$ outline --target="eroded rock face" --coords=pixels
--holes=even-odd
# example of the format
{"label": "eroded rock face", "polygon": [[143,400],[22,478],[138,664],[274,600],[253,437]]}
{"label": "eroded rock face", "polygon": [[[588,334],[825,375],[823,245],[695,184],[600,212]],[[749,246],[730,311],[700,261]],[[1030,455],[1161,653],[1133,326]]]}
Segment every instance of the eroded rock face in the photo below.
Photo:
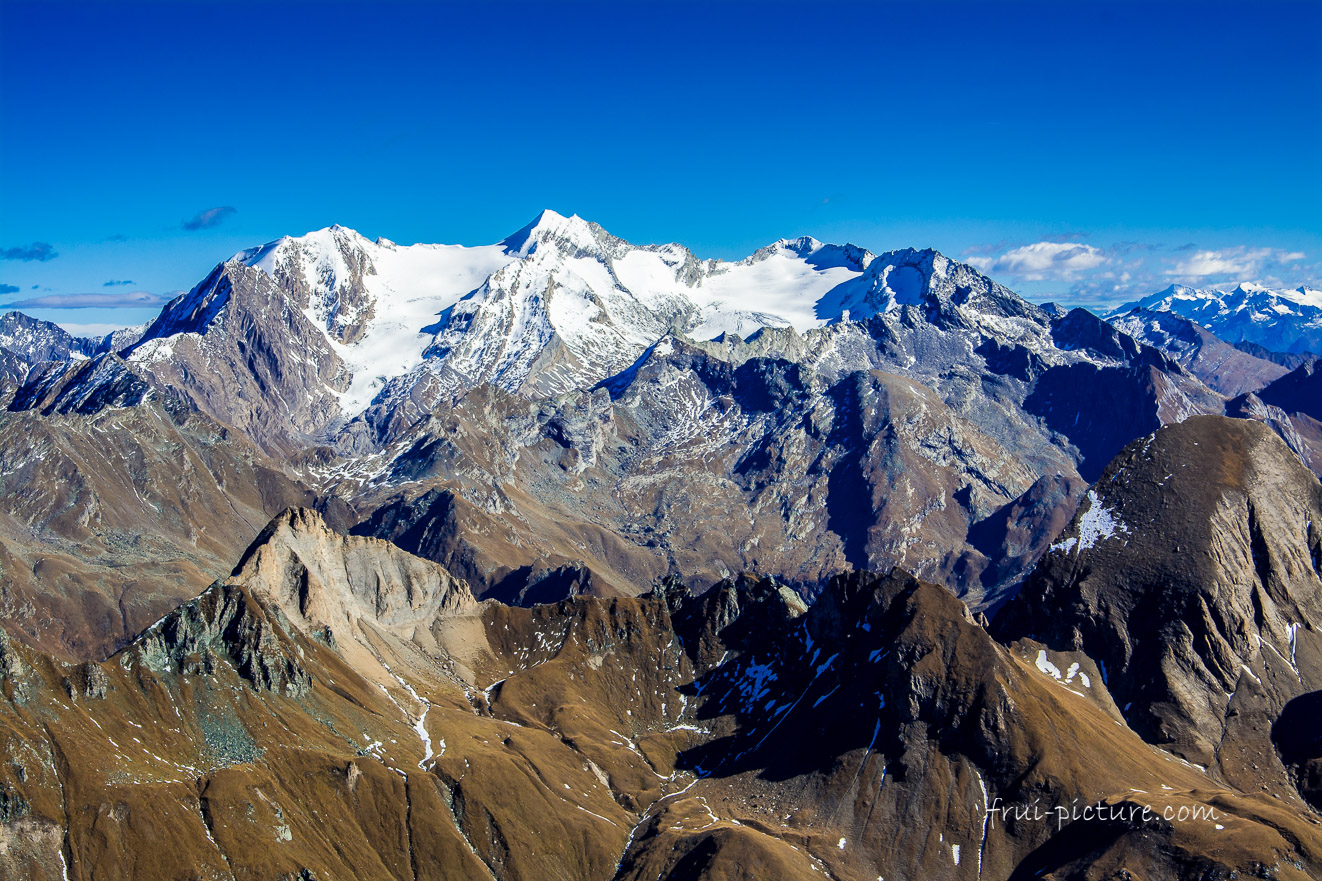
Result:
{"label": "eroded rock face", "polygon": [[[530,405],[504,393],[472,395],[451,411],[438,415],[397,446],[358,504],[375,510],[354,531],[387,538],[461,573],[482,597],[546,596],[555,570],[585,570],[592,577],[574,580],[581,592],[636,593],[670,572],[701,586],[743,570],[767,571],[809,595],[839,569],[905,565],[942,580],[975,602],[989,601],[1011,584],[1045,547],[1046,533],[1022,531],[1011,546],[973,531],[1025,496],[1035,484],[1034,470],[974,422],[957,414],[923,383],[884,371],[850,372],[835,380],[793,362],[773,357],[719,358],[695,344],[675,340],[657,348],[626,378],[595,391]],[[1014,516],[1049,504],[1069,507],[1080,483],[1065,477],[1068,491],[1029,494]],[[1073,473],[1067,458],[1058,454],[1055,467]]]}
{"label": "eroded rock face", "polygon": [[385,631],[402,640],[432,647],[431,628],[442,617],[473,613],[478,605],[467,585],[438,565],[412,555],[383,540],[341,535],[331,531],[316,511],[292,508],[273,519],[256,539],[232,574],[231,581],[253,592],[280,611],[305,636],[333,644],[361,675],[387,682],[393,680],[378,651],[371,646],[372,636]]}
{"label": "eroded rock face", "polygon": [[1097,661],[1128,723],[1144,738],[1196,764],[1208,766],[1234,785],[1288,794],[1290,783],[1271,742],[1272,727],[1290,702],[1322,686],[1322,646],[1315,631],[1321,621],[1322,486],[1275,434],[1256,422],[1203,416],[1163,429],[1130,445],[1108,468],[1024,588],[997,617],[994,629],[1004,639],[1031,637],[1057,650],[1082,651]]}
{"label": "eroded rock face", "polygon": [[323,332],[303,314],[308,303],[293,299],[265,273],[232,260],[219,266],[191,292],[167,305],[138,341],[121,353],[126,360],[152,375],[158,384],[182,390],[204,413],[240,431],[267,452],[287,455],[301,448],[340,416],[337,395],[347,390],[350,375]]}

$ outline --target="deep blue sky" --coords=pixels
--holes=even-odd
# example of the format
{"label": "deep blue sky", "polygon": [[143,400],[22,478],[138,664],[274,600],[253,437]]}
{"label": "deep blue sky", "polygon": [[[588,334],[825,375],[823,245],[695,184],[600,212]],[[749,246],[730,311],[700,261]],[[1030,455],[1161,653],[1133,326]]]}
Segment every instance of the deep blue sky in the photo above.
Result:
{"label": "deep blue sky", "polygon": [[[632,242],[680,241],[702,256],[740,257],[779,237],[805,234],[871,247],[931,246],[978,264],[1024,293],[1097,303],[1149,292],[1175,280],[1210,284],[1249,279],[1322,286],[1322,2],[787,3],[655,2],[501,4],[18,3],[0,0],[0,259],[1,303],[41,296],[160,294],[193,285],[216,262],[241,248],[335,223],[399,241],[487,243],[501,239],[546,207],[587,217]],[[69,324],[142,320],[143,310],[28,310]],[[201,212],[225,207],[197,230],[183,227]],[[59,256],[32,260],[34,243],[48,243]]]}

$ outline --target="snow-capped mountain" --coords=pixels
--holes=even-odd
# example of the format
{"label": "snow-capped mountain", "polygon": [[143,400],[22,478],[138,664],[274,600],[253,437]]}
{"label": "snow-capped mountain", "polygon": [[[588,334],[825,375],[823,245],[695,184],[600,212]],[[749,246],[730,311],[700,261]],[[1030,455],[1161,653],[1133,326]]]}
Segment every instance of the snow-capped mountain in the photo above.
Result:
{"label": "snow-capped mountain", "polygon": [[825,245],[809,238],[779,241],[742,262],[699,260],[681,245],[633,246],[588,221],[547,211],[504,241],[489,246],[399,245],[383,239],[373,241],[340,226],[277,241],[236,255],[233,259],[259,269],[307,304],[302,311],[320,328],[354,377],[341,402],[347,417],[359,414],[381,395],[398,399],[426,382],[440,399],[487,381],[511,390],[551,393],[596,382],[626,367],[668,330],[675,329],[702,340],[728,332],[746,335],[766,326],[794,326],[802,330],[839,317],[839,310],[818,308],[828,293],[861,276],[873,256],[860,248]]}
{"label": "snow-capped mountain", "polygon": [[824,244],[808,237],[780,240],[741,261],[701,260],[679,244],[635,246],[580,218],[547,211],[504,241],[489,246],[399,245],[337,226],[236,254],[235,261],[262,271],[287,292],[353,376],[339,403],[347,420],[366,412],[369,421],[412,419],[485,383],[536,398],[587,387],[625,370],[663,335],[674,330],[700,342],[729,334],[746,337],[766,328],[788,328],[799,334],[840,322],[898,315],[911,306],[939,325],[958,326],[1043,355],[1054,348],[1047,314],[971,268],[932,251],[900,250],[877,257],[856,246]]}
{"label": "snow-capped mountain", "polygon": [[55,324],[28,316],[20,312],[7,312],[0,316],[0,349],[8,350],[31,364],[52,360],[67,360],[71,358],[84,358],[96,352],[99,340],[75,337]]}
{"label": "snow-capped mountain", "polygon": [[1232,398],[1245,393],[1257,391],[1290,371],[1284,366],[1253,355],[1225,342],[1197,323],[1171,311],[1152,311],[1136,308],[1110,318],[1110,323],[1139,341],[1169,355],[1217,392]]}
{"label": "snow-capped mountain", "polygon": [[[589,221],[548,212],[501,242],[486,246],[399,245],[336,226],[235,254],[192,290],[170,302],[137,340],[113,353],[169,386],[188,389],[203,411],[248,433],[261,447],[288,452],[314,440],[362,453],[382,447],[436,410],[485,385],[536,400],[590,388],[631,369],[657,341],[672,333],[697,342],[758,339],[753,351],[802,364],[836,381],[848,372],[880,368],[918,380],[956,410],[1047,468],[1054,459],[1024,432],[1005,428],[1039,405],[1051,430],[1073,437],[1088,423],[1071,401],[1080,382],[1053,374],[1035,399],[1029,389],[1045,371],[1089,365],[1091,370],[1130,369],[1146,362],[1141,347],[1081,310],[1061,316],[1030,303],[976,270],[931,250],[903,249],[876,256],[856,246],[825,244],[810,238],[780,240],[739,261],[701,260],[680,245],[632,245]],[[1168,364],[1159,368],[1163,421],[1211,407],[1208,390]],[[41,400],[81,399],[58,375],[47,374]],[[1109,441],[1093,455],[1098,467],[1113,452]]]}
{"label": "snow-capped mountain", "polygon": [[1250,342],[1278,352],[1322,352],[1322,291],[1302,286],[1292,290],[1273,290],[1256,284],[1244,283],[1229,291],[1198,289],[1175,285],[1136,301],[1121,306],[1104,316],[1109,320],[1139,308],[1154,311],[1170,311],[1201,324],[1221,339],[1229,343]]}

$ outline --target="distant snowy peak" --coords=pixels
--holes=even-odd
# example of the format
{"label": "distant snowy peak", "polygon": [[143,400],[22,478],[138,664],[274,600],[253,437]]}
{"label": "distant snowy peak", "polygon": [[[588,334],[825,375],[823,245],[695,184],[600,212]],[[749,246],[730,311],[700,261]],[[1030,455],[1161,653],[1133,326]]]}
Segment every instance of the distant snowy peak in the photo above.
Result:
{"label": "distant snowy peak", "polygon": [[759,250],[741,263],[753,263],[782,254],[800,259],[820,269],[841,268],[857,272],[865,271],[875,255],[863,248],[850,244],[839,245],[824,243],[808,235],[791,239],[781,239]]}
{"label": "distant snowy peak", "polygon": [[54,323],[33,318],[23,313],[11,311],[0,315],[0,348],[12,352],[30,364],[53,360],[66,360],[92,355],[96,348],[98,341],[75,337]]}
{"label": "distant snowy peak", "polygon": [[1107,315],[1108,320],[1140,308],[1153,311],[1169,311],[1199,323],[1229,343],[1250,342],[1278,352],[1318,351],[1322,346],[1322,291],[1302,286],[1292,290],[1274,290],[1257,284],[1243,283],[1230,290],[1198,289],[1174,285],[1140,300],[1125,304]]}

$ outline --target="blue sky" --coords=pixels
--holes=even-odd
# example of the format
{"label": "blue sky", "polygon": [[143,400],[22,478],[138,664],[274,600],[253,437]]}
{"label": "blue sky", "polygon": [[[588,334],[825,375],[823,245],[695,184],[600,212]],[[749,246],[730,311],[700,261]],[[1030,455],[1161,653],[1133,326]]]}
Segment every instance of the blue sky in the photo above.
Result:
{"label": "blue sky", "polygon": [[195,283],[218,261],[247,246],[337,223],[402,242],[490,243],[517,229],[544,207],[585,217],[634,242],[679,241],[703,256],[741,257],[774,239],[802,234],[879,249],[926,245],[974,263],[1028,296],[1091,304],[1118,302],[1178,282],[1212,285],[1244,280],[1322,286],[1322,4],[1314,2],[824,3],[651,2],[506,4],[302,3],[21,3],[0,2],[0,303],[36,302],[24,310],[72,326],[143,321],[161,298]]}

